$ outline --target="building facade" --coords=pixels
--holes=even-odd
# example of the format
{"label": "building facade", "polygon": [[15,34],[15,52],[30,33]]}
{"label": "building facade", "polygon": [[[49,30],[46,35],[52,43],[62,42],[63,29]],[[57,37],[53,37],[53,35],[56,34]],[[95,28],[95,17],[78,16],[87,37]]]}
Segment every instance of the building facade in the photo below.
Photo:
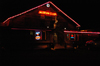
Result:
{"label": "building facade", "polygon": [[[57,43],[61,45],[65,45],[63,44],[68,43],[72,41],[79,41],[79,35],[82,35],[79,33],[74,33],[76,32],[70,33],[73,31],[78,31],[78,30],[80,26],[77,22],[70,17],[60,9],[53,3],[50,1],[49,1],[45,3],[33,8],[23,12],[14,16],[10,17],[4,21],[1,25],[4,27],[5,27],[5,32],[3,29],[2,33],[2,37],[5,38],[1,40],[6,43],[4,43],[4,44],[8,43],[12,44],[10,46],[26,46],[26,47],[31,46],[38,44],[46,44]],[[71,31],[69,32],[63,32],[65,31]],[[7,44],[8,47],[9,44]],[[7,28],[7,32],[6,30]],[[6,42],[5,41],[6,39]]]}

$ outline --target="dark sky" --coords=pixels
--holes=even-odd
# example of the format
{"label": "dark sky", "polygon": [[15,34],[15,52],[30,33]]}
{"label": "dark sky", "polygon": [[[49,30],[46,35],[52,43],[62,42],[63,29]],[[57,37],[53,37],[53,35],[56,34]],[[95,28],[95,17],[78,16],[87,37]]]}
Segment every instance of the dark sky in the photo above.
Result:
{"label": "dark sky", "polygon": [[[98,0],[99,1],[95,0],[63,0],[65,1],[61,0],[54,0],[56,1],[50,0],[56,5],[68,15],[81,25],[82,28],[85,29],[95,29],[100,28],[99,23],[100,22],[99,17],[100,13],[99,15],[100,9],[99,11],[100,7],[100,1]],[[49,0],[23,0],[25,1],[19,0],[21,1],[17,0],[18,1],[12,0],[7,0],[9,1],[4,0],[0,0],[0,22],[2,22],[7,19],[7,18],[22,12],[26,10],[30,9],[34,7],[44,3],[48,1]]]}

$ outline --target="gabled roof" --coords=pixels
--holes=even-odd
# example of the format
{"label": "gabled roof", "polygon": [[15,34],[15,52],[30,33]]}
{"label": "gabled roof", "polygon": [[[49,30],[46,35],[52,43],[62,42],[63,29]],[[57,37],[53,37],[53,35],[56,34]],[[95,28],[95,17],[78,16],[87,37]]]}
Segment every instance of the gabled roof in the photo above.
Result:
{"label": "gabled roof", "polygon": [[49,3],[51,4],[58,10],[68,18],[72,21],[78,26],[75,27],[80,27],[80,25],[74,20],[65,13],[60,9],[53,3],[50,1],[47,2],[35,7],[23,12],[18,14],[11,17],[10,17],[3,22],[4,23],[6,23],[8,20],[16,17],[24,14],[35,9],[36,9]]}

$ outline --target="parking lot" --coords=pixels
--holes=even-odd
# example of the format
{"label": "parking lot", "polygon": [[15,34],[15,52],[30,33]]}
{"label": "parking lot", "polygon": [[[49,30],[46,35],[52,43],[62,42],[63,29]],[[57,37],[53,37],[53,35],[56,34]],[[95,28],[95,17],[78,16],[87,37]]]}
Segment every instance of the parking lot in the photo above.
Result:
{"label": "parking lot", "polygon": [[2,61],[1,62],[4,66],[5,64],[10,65],[29,65],[27,66],[32,65],[54,65],[52,64],[56,65],[60,65],[58,64],[65,65],[63,64],[74,65],[78,65],[80,64],[85,65],[89,64],[87,65],[91,65],[95,64],[93,65],[99,64],[98,62],[100,58],[99,59],[100,53],[99,49],[98,51],[96,50],[97,51],[91,50],[85,50],[81,48],[82,49],[74,49],[76,50],[68,49],[58,49],[52,50],[48,49],[44,49],[40,48],[42,49],[27,50],[9,50],[11,51],[6,50],[0,51],[1,56],[0,56]]}

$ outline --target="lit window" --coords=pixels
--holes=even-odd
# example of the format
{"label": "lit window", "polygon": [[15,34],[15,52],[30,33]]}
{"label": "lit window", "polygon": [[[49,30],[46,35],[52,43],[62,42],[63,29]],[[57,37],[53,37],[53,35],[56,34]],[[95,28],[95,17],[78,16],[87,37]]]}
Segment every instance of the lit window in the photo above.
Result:
{"label": "lit window", "polygon": [[64,28],[65,30],[67,29],[65,28]]}
{"label": "lit window", "polygon": [[30,31],[30,35],[33,35],[33,33],[34,32]]}
{"label": "lit window", "polygon": [[49,28],[49,26],[46,27]]}
{"label": "lit window", "polygon": [[69,36],[69,34],[66,35]]}
{"label": "lit window", "polygon": [[69,40],[69,34],[67,34],[67,40]]}

